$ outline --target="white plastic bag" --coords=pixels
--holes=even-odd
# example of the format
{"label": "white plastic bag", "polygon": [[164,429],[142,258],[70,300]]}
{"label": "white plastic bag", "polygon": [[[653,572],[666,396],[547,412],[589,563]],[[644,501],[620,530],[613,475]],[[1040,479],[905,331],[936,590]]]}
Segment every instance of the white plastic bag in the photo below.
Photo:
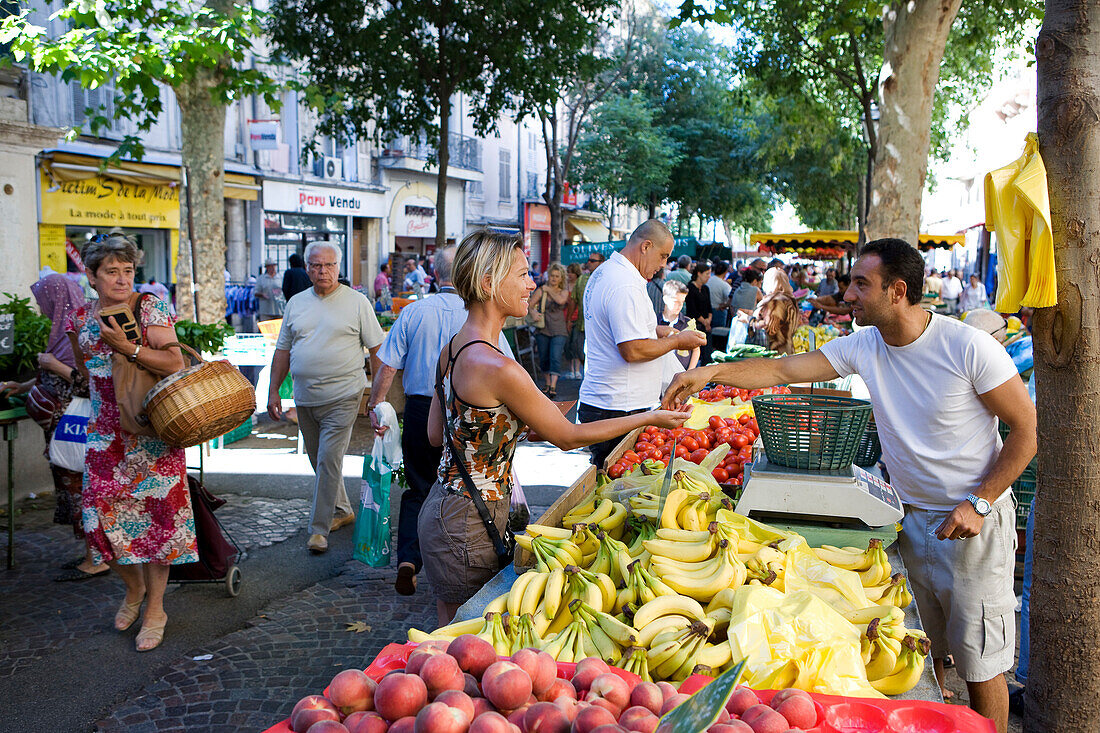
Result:
{"label": "white plastic bag", "polygon": [[389,403],[384,402],[375,407],[375,413],[380,423],[388,428],[382,437],[376,436],[371,455],[365,458],[360,506],[356,520],[353,553],[354,558],[373,567],[388,567],[390,560],[390,547],[391,535],[389,523],[392,474],[402,461],[400,433],[395,410]]}
{"label": "white plastic bag", "polygon": [[49,460],[52,464],[71,471],[83,473],[85,469],[85,455],[87,432],[87,427],[91,412],[90,399],[81,397],[73,397],[55,429],[49,448]]}

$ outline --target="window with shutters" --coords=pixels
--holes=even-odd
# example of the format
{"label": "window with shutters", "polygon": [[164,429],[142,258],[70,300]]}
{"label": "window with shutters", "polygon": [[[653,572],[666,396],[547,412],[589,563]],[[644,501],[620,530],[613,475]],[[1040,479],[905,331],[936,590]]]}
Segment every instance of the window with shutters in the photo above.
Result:
{"label": "window with shutters", "polygon": [[114,107],[115,87],[111,84],[105,84],[93,89],[85,89],[78,80],[69,81],[74,126],[81,126],[84,134],[94,134],[91,128],[91,118],[97,115],[101,115],[107,119],[106,127],[101,129],[98,134],[105,137],[117,137],[119,126],[114,117],[115,112]]}
{"label": "window with shutters", "polygon": [[511,200],[512,196],[510,187],[511,179],[510,151],[506,150],[499,150],[499,198],[502,200]]}

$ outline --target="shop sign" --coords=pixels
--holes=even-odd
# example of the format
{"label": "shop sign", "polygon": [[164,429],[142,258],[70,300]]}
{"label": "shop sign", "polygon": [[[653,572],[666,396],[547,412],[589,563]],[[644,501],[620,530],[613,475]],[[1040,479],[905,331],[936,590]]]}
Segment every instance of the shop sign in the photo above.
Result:
{"label": "shop sign", "polygon": [[78,249],[70,240],[66,239],[65,244],[65,250],[68,257],[70,259],[80,272],[85,272],[85,267]]}
{"label": "shop sign", "polygon": [[154,185],[134,184],[100,176],[80,180],[64,181],[54,185],[44,173],[40,172],[42,211],[41,221],[48,224],[75,225],[95,227],[109,227],[113,226],[164,229],[179,229],[179,189],[173,184]]}
{"label": "shop sign", "polygon": [[64,225],[46,224],[39,224],[39,250],[40,256],[39,267],[49,267],[57,273],[63,273],[67,271],[67,265],[66,261],[67,249],[66,231]]}
{"label": "shop sign", "polygon": [[405,200],[403,207],[399,210],[395,234],[399,236],[420,237],[433,237],[436,229],[436,209],[434,201],[426,197],[414,196]]}
{"label": "shop sign", "polygon": [[526,208],[527,221],[526,226],[527,231],[550,231],[551,227],[551,213],[547,206],[540,204],[528,204]]}
{"label": "shop sign", "polygon": [[577,194],[572,189],[570,185],[567,181],[564,185],[562,204],[564,206],[573,207],[577,207]]}
{"label": "shop sign", "polygon": [[264,181],[263,186],[263,201],[265,210],[286,212],[366,217],[379,217],[382,204],[382,197],[357,190],[304,185],[274,181]]}
{"label": "shop sign", "polygon": [[14,349],[14,314],[10,313],[2,313],[0,316],[0,355],[8,355],[13,353]]}
{"label": "shop sign", "polygon": [[279,146],[278,143],[278,120],[250,120],[249,125],[250,145],[253,150],[277,150]]}

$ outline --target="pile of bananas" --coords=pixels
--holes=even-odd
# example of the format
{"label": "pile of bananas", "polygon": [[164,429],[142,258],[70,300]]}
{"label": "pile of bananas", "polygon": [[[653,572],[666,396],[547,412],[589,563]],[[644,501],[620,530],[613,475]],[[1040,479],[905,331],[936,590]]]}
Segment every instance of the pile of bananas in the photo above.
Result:
{"label": "pile of bananas", "polygon": [[809,334],[813,332],[815,339],[815,347],[819,348],[824,344],[843,335],[835,326],[828,325],[812,326],[804,324],[797,329],[793,337],[792,342],[795,353],[805,353],[811,350]]}
{"label": "pile of bananas", "polygon": [[[521,574],[509,590],[488,604],[483,618],[453,624],[430,633],[410,629],[409,640],[446,639],[470,632],[486,639],[503,655],[528,646],[546,650],[561,662],[595,656],[651,680],[681,681],[693,673],[716,675],[732,664],[734,644],[727,636],[741,586],[765,586],[784,594],[789,583],[815,594],[859,632],[860,649],[869,689],[893,696],[909,690],[920,677],[929,645],[922,632],[906,629],[904,610],[913,601],[902,575],[893,573],[881,541],[871,540],[866,548],[824,546],[808,550],[803,539],[734,514],[726,497],[690,470],[680,469],[662,507],[659,495],[642,491],[620,501],[596,488],[562,519],[562,527],[531,524],[516,542],[534,556],[535,568]],[[809,562],[844,580],[845,594],[830,588],[814,588],[793,558],[796,551],[802,564]],[[801,678],[783,678],[793,685]]]}

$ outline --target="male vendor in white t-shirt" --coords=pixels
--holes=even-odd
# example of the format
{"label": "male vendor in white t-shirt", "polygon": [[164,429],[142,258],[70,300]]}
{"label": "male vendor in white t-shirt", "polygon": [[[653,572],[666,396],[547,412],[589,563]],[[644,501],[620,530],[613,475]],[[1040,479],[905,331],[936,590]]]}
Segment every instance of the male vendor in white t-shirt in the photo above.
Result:
{"label": "male vendor in white t-shirt", "polygon": [[[583,313],[585,328],[585,373],[579,392],[578,418],[583,424],[651,409],[659,402],[663,368],[661,357],[673,350],[689,351],[706,344],[706,336],[696,331],[677,332],[668,326],[659,326],[647,289],[648,280],[663,267],[675,244],[668,226],[652,218],[641,224],[630,236],[621,252],[616,252],[591,275],[584,290]],[[592,461],[599,468],[621,438],[590,445]]]}
{"label": "male vendor in white t-shirt", "polygon": [[[869,389],[883,454],[892,482],[907,507],[899,544],[924,627],[933,642],[933,658],[941,661],[950,651],[968,688],[972,709],[993,720],[1001,733],[1007,728],[1008,695],[1004,672],[1012,668],[1014,653],[1013,553],[1016,545],[1015,514],[1010,488],[1036,452],[1036,410],[1009,356],[991,335],[954,319],[932,314],[920,307],[925,264],[916,249],[900,239],[880,239],[867,244],[853,268],[845,299],[857,324],[868,327],[807,354],[708,366],[677,375],[665,395],[665,404],[677,404],[711,381],[750,389],[792,383],[825,381],[859,373]],[[997,428],[998,417],[1012,430],[1002,448]],[[937,673],[942,683],[942,662],[937,661]]]}

